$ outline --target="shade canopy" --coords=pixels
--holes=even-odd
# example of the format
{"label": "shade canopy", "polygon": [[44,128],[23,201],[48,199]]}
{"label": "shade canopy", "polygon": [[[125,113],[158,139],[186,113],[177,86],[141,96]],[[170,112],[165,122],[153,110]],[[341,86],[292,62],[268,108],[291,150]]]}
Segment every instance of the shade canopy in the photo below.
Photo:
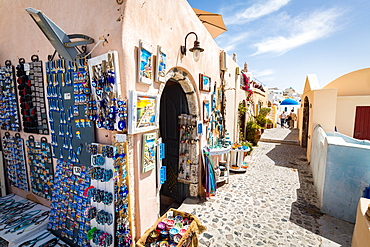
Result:
{"label": "shade canopy", "polygon": [[282,105],[298,105],[300,104],[296,101],[292,99],[288,98],[284,100],[279,104]]}
{"label": "shade canopy", "polygon": [[194,11],[203,24],[209,32],[213,38],[215,38],[227,30],[222,18],[222,15],[209,12],[193,8]]}

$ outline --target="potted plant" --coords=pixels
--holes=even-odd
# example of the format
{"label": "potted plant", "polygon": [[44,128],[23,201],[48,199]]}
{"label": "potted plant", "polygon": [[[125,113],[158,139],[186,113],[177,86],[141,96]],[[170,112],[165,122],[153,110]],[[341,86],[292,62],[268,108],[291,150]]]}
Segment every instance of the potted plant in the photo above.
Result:
{"label": "potted plant", "polygon": [[246,131],[246,140],[252,143],[254,144],[252,145],[257,145],[258,142],[262,134],[261,130],[261,126],[260,126],[253,120],[251,120],[247,122]]}
{"label": "potted plant", "polygon": [[267,119],[267,126],[266,124],[267,129],[269,129],[273,128],[273,122],[269,119]]}

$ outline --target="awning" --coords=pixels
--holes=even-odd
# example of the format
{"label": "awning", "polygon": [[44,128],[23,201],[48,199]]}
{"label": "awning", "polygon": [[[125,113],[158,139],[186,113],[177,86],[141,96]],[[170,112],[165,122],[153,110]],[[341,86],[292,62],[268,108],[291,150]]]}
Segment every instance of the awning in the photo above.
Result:
{"label": "awning", "polygon": [[203,24],[209,32],[213,38],[215,38],[227,30],[222,18],[222,15],[209,12],[193,8],[194,11]]}

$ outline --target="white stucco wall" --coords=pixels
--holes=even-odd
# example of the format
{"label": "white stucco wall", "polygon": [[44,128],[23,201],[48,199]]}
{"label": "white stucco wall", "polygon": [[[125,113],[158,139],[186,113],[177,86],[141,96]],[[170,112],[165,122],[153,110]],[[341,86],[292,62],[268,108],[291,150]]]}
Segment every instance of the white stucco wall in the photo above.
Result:
{"label": "white stucco wall", "polygon": [[353,137],[356,113],[356,107],[359,106],[370,106],[370,96],[366,95],[362,96],[340,96],[337,98],[337,102],[336,117],[335,123],[337,127],[338,132]]}
{"label": "white stucco wall", "polygon": [[320,209],[323,201],[323,194],[325,182],[326,166],[327,153],[328,145],[325,132],[319,125],[315,125],[312,135],[312,144],[310,164],[313,176],[314,181],[314,185],[317,192],[318,198],[320,205]]}

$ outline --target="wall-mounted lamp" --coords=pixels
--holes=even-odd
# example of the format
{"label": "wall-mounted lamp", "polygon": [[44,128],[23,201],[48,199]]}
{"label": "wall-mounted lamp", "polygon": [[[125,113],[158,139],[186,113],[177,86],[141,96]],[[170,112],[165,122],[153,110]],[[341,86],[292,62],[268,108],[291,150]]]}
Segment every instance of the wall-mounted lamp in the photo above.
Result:
{"label": "wall-mounted lamp", "polygon": [[204,49],[200,47],[200,42],[198,40],[197,34],[194,32],[190,32],[186,35],[185,40],[185,45],[183,46],[181,46],[181,54],[185,56],[186,56],[186,41],[187,37],[191,34],[194,34],[196,36],[196,40],[194,42],[194,47],[190,48],[189,51],[192,52],[193,52],[193,57],[196,62],[199,60],[200,56],[200,52],[203,52],[204,50]]}

